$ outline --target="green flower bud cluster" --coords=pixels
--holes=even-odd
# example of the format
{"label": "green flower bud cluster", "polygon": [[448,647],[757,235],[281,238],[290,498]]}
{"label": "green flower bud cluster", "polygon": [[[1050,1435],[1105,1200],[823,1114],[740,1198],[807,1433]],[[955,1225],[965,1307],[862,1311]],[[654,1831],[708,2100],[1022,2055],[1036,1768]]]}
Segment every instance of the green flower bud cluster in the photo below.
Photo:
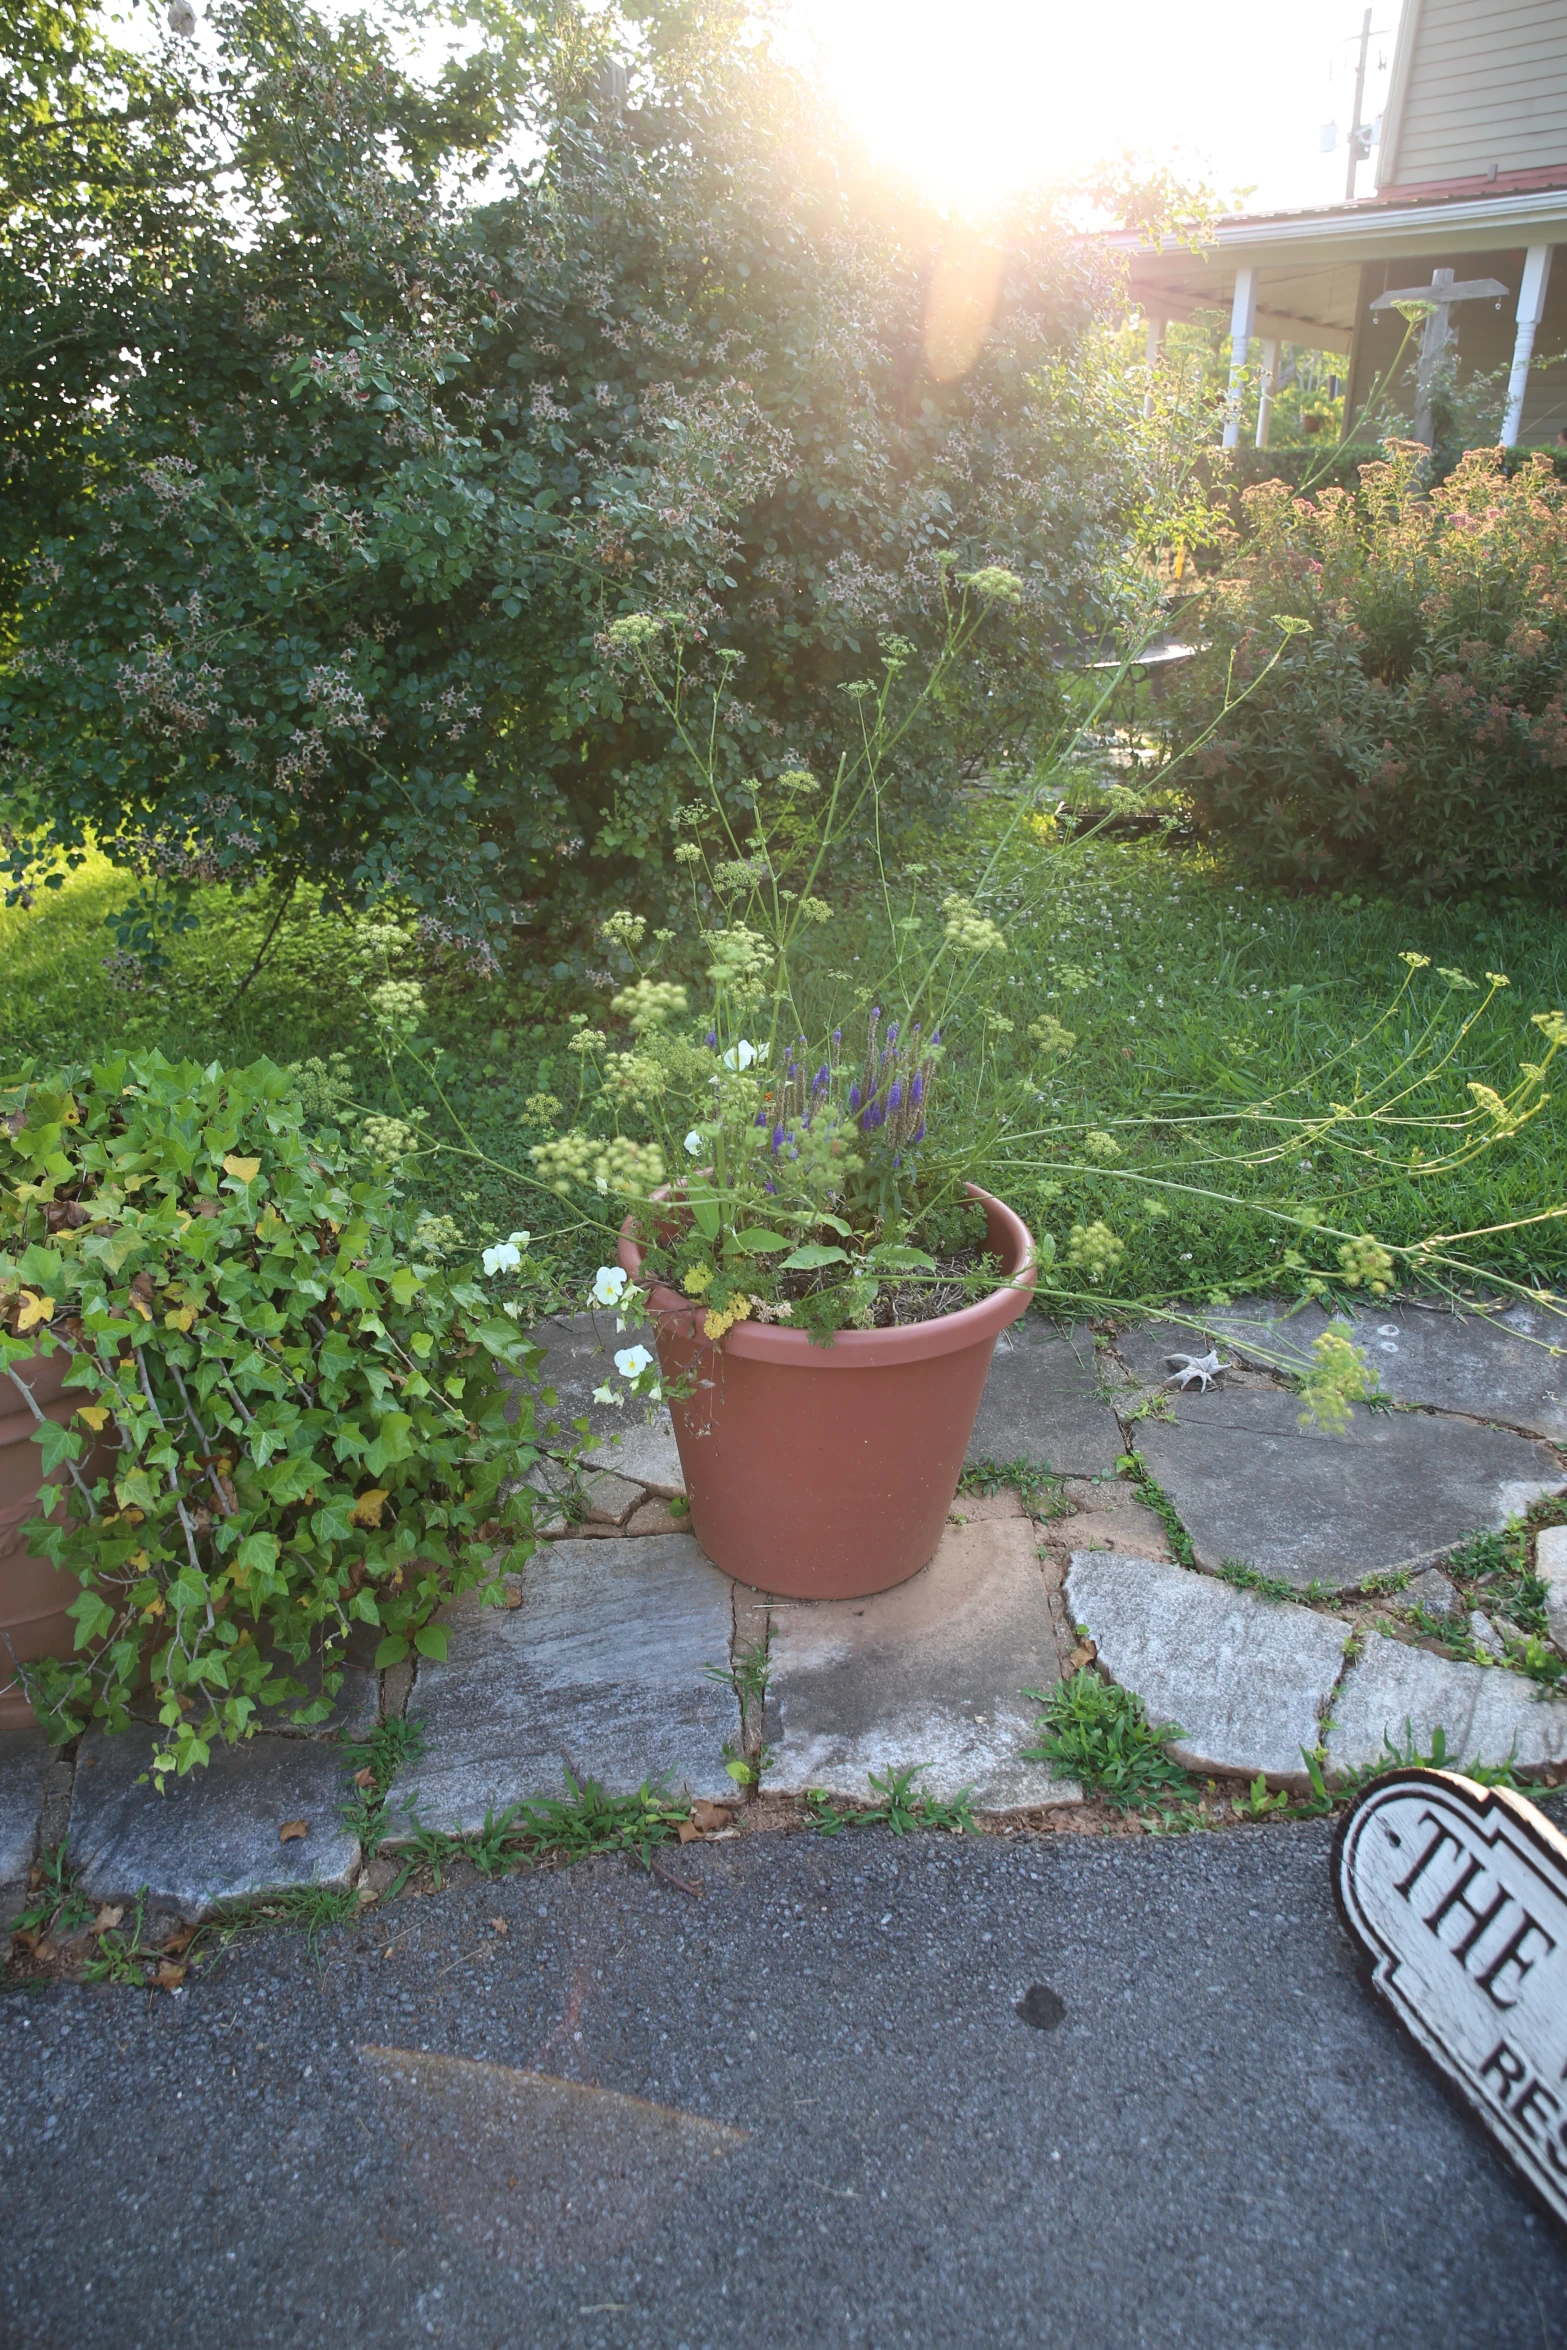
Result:
{"label": "green flower bud cluster", "polygon": [[1338,1258],[1344,1281],[1349,1288],[1365,1284],[1374,1296],[1385,1296],[1394,1280],[1395,1261],[1390,1252],[1367,1234],[1340,1247]]}
{"label": "green flower bud cluster", "polygon": [[1066,1259],[1067,1265],[1084,1276],[1092,1284],[1099,1285],[1116,1272],[1126,1254],[1126,1246],[1102,1220],[1096,1219],[1087,1225],[1074,1224],[1070,1231]]}
{"label": "green flower bud cluster", "polygon": [[980,913],[972,898],[959,893],[950,893],[943,901],[943,910],[947,917],[944,929],[946,939],[965,953],[978,954],[1005,951],[1004,935],[998,925]]}
{"label": "green flower bud cluster", "polygon": [[671,1018],[684,1015],[688,1007],[688,995],[685,987],[677,983],[640,978],[634,984],[617,992],[611,1000],[611,1012],[627,1021],[635,1036],[641,1036],[665,1026]]}

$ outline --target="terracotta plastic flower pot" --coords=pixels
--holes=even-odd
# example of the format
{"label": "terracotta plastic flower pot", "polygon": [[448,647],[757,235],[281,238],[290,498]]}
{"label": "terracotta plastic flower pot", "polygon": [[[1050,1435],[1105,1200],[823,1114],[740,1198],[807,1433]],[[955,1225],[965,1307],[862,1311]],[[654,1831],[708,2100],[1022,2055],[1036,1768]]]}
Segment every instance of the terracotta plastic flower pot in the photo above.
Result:
{"label": "terracotta plastic flower pot", "polygon": [[[934,1554],[950,1509],[998,1334],[1027,1310],[1036,1278],[1034,1240],[1021,1220],[999,1200],[968,1186],[987,1213],[989,1247],[1004,1267],[1005,1283],[975,1305],[931,1321],[885,1330],[839,1332],[829,1347],[812,1344],[805,1332],[750,1320],[733,1325],[716,1345],[706,1340],[703,1311],[668,1287],[653,1285],[649,1300],[661,1372],[669,1385],[696,1383],[693,1394],[670,1406],[697,1539],[709,1559],[736,1579],[784,1597],[832,1599],[863,1596],[899,1584],[920,1570]],[[629,1219],[620,1236],[619,1262],[635,1280],[643,1256]]]}
{"label": "terracotta plastic flower pot", "polygon": [[[74,1652],[76,1623],[66,1612],[81,1590],[76,1578],[29,1551],[20,1527],[39,1512],[42,1487],[40,1451],[31,1440],[38,1422],[11,1378],[0,1371],[0,1634],[0,1729],[28,1726],[36,1717],[15,1675],[14,1659],[26,1663],[45,1657],[69,1658]],[[83,1390],[62,1388],[72,1356],[62,1347],[49,1356],[36,1355],[15,1366],[47,1419],[64,1426],[85,1399]],[[104,1473],[95,1454],[80,1464],[88,1477]]]}

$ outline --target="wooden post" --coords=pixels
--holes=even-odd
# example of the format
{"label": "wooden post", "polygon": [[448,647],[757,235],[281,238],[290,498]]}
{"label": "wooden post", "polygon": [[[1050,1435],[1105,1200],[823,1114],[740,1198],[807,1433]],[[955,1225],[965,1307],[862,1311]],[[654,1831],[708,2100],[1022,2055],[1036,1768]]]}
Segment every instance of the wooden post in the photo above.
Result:
{"label": "wooden post", "polygon": [[1237,270],[1231,317],[1231,363],[1222,440],[1224,448],[1235,448],[1239,443],[1240,415],[1249,350],[1256,310],[1256,267],[1247,263]]}
{"label": "wooden post", "polygon": [[1544,244],[1532,246],[1527,251],[1516,315],[1516,335],[1509,382],[1508,403],[1501,433],[1501,446],[1516,447],[1519,437],[1536,332],[1543,318],[1551,267],[1552,247]]}

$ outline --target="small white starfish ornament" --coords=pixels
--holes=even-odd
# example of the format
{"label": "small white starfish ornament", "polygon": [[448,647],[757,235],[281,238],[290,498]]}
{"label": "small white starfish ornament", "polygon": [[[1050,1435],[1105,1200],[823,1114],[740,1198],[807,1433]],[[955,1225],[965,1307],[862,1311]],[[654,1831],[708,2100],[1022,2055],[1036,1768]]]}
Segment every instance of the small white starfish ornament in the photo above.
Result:
{"label": "small white starfish ornament", "polygon": [[1167,1384],[1178,1384],[1183,1391],[1196,1381],[1202,1392],[1206,1392],[1217,1376],[1232,1367],[1220,1361],[1216,1348],[1201,1356],[1173,1354],[1166,1359],[1174,1368]]}

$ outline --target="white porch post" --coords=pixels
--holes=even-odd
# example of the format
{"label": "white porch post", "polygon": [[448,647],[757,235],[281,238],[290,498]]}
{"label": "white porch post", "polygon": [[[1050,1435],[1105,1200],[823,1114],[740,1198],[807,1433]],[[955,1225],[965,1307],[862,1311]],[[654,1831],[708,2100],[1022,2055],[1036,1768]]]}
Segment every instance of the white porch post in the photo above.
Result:
{"label": "white porch post", "polygon": [[1279,362],[1279,340],[1268,337],[1262,341],[1259,405],[1255,444],[1259,450],[1266,450],[1270,443],[1273,405]]}
{"label": "white porch post", "polygon": [[[1146,320],[1145,345],[1145,362],[1151,376],[1161,361],[1167,322],[1161,314],[1149,313]],[[1144,401],[1144,417],[1151,417],[1154,411],[1154,395],[1151,382]]]}
{"label": "white porch post", "polygon": [[1516,315],[1516,334],[1509,385],[1508,403],[1501,433],[1501,446],[1515,447],[1519,439],[1535,336],[1543,317],[1551,267],[1552,247],[1543,244],[1530,247],[1527,251]]}
{"label": "white porch post", "polygon": [[1256,268],[1252,265],[1242,265],[1237,271],[1231,317],[1231,364],[1222,441],[1224,448],[1235,448],[1239,442],[1240,412],[1250,343],[1256,312]]}

